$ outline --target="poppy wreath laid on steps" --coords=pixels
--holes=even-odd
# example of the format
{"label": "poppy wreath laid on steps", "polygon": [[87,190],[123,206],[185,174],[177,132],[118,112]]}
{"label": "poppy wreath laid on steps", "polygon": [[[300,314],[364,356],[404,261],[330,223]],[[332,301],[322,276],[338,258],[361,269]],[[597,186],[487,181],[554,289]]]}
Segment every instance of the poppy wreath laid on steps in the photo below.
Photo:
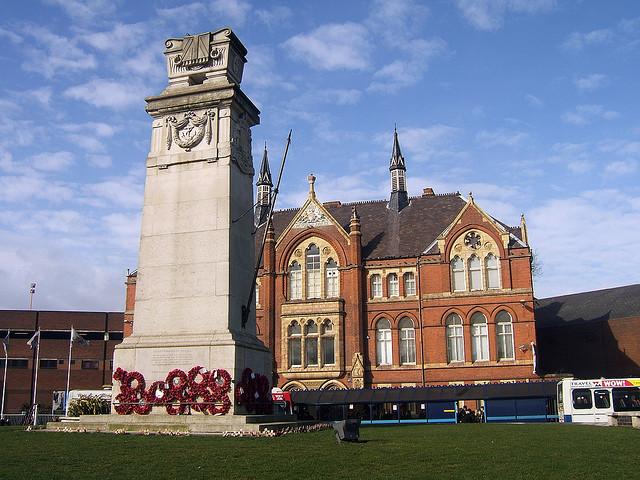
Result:
{"label": "poppy wreath laid on steps", "polygon": [[144,415],[150,414],[154,406],[164,407],[169,415],[188,414],[192,411],[214,415],[223,415],[229,412],[232,405],[228,395],[231,388],[232,380],[230,374],[225,370],[218,369],[210,372],[202,366],[195,366],[186,373],[180,369],[175,369],[169,372],[165,381],[154,381],[147,390],[144,376],[139,372],[128,372],[118,367],[113,375],[114,380],[120,382],[120,391],[115,398],[114,408],[117,413],[123,415],[134,413]]}

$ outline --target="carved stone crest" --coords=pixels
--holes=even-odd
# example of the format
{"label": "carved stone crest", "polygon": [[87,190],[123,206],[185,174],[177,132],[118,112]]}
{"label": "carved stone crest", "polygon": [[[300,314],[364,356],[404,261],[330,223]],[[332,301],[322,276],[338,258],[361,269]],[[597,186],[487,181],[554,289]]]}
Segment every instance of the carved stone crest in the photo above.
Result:
{"label": "carved stone crest", "polygon": [[325,213],[314,203],[310,203],[307,207],[298,218],[292,228],[300,228],[320,226],[326,226],[331,225],[331,222]]}
{"label": "carved stone crest", "polygon": [[353,355],[352,361],[351,378],[352,388],[356,388],[360,389],[364,388],[364,372],[363,355],[356,351]]}
{"label": "carved stone crest", "polygon": [[186,151],[189,151],[200,143],[204,138],[207,144],[211,144],[212,128],[212,120],[215,114],[212,110],[207,110],[203,115],[199,117],[192,111],[185,113],[183,119],[178,121],[175,116],[170,116],[166,118],[167,132],[167,149],[169,150],[174,142]]}

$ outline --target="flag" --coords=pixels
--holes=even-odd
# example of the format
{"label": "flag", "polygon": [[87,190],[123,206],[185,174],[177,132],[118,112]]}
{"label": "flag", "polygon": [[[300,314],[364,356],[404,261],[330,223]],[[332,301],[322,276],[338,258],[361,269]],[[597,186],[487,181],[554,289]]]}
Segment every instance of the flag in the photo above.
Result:
{"label": "flag", "polygon": [[10,335],[10,331],[8,329],[6,336],[1,339],[4,349],[5,355],[7,355],[9,342]]}
{"label": "flag", "polygon": [[37,348],[40,338],[40,330],[36,331],[33,336],[28,340],[27,345],[32,349]]}
{"label": "flag", "polygon": [[90,342],[85,339],[72,327],[71,332],[71,341],[72,343],[76,341],[77,341],[80,346],[85,346],[89,345]]}

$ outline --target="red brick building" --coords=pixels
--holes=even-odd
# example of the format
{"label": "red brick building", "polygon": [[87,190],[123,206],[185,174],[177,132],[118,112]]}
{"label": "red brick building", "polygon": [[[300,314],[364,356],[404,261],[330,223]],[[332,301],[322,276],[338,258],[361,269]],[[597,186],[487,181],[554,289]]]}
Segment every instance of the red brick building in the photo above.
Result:
{"label": "red brick building", "polygon": [[[267,233],[263,259],[256,290],[258,335],[273,352],[277,384],[285,388],[351,388],[535,380],[533,347],[536,343],[530,250],[523,218],[519,227],[509,227],[484,212],[471,195],[465,200],[459,193],[436,194],[428,187],[420,197],[408,197],[406,189],[406,167],[395,132],[390,165],[391,190],[389,199],[350,203],[318,200],[314,188],[315,177],[309,176],[309,196],[300,208],[276,211]],[[265,222],[272,185],[266,150],[258,180],[257,223]],[[257,250],[263,236],[264,223],[256,233]]]}
{"label": "red brick building", "polygon": [[[72,351],[70,389],[99,389],[104,385],[111,385],[113,349],[123,339],[123,312],[32,311],[0,310],[0,334],[4,339],[9,331],[8,360],[6,387],[5,414],[14,414],[26,410],[31,403],[34,384],[36,360],[36,351],[27,345],[27,341],[40,329],[41,335],[36,401],[41,407],[41,413],[51,413],[53,391],[64,391],[66,387],[68,365],[70,330],[72,325],[84,339],[89,340],[89,344],[85,346],[74,345]],[[4,351],[0,347],[0,386],[4,369]]]}

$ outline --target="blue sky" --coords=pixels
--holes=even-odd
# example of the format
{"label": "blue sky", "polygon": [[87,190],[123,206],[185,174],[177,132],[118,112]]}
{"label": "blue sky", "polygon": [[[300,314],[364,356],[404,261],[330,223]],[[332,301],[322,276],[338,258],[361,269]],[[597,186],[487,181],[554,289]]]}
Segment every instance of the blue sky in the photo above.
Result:
{"label": "blue sky", "polygon": [[243,0],[133,2],[101,0],[33,0],[6,4],[0,24],[0,112],[0,308],[27,308],[29,282],[38,282],[35,309],[123,310],[126,268],[136,268],[145,163],[151,122],[144,110],[144,96],[160,93],[167,81],[162,52],[165,38],[231,26],[249,51],[242,87],[262,111],[261,124],[253,130],[255,164],[259,163],[263,141],[268,141],[274,171],[290,127],[294,132],[279,207],[298,206],[306,196],[308,172],[317,174],[317,191],[321,201],[384,198],[389,193],[388,165],[395,122],[408,168],[408,187],[414,195],[431,185],[437,192],[472,191],[478,204],[505,223],[517,225],[521,211],[526,214],[531,244],[541,261],[541,275],[535,279],[535,295],[541,297],[640,282],[640,115],[639,110],[640,4],[633,0],[612,2],[535,0],[380,1],[264,2]]}

